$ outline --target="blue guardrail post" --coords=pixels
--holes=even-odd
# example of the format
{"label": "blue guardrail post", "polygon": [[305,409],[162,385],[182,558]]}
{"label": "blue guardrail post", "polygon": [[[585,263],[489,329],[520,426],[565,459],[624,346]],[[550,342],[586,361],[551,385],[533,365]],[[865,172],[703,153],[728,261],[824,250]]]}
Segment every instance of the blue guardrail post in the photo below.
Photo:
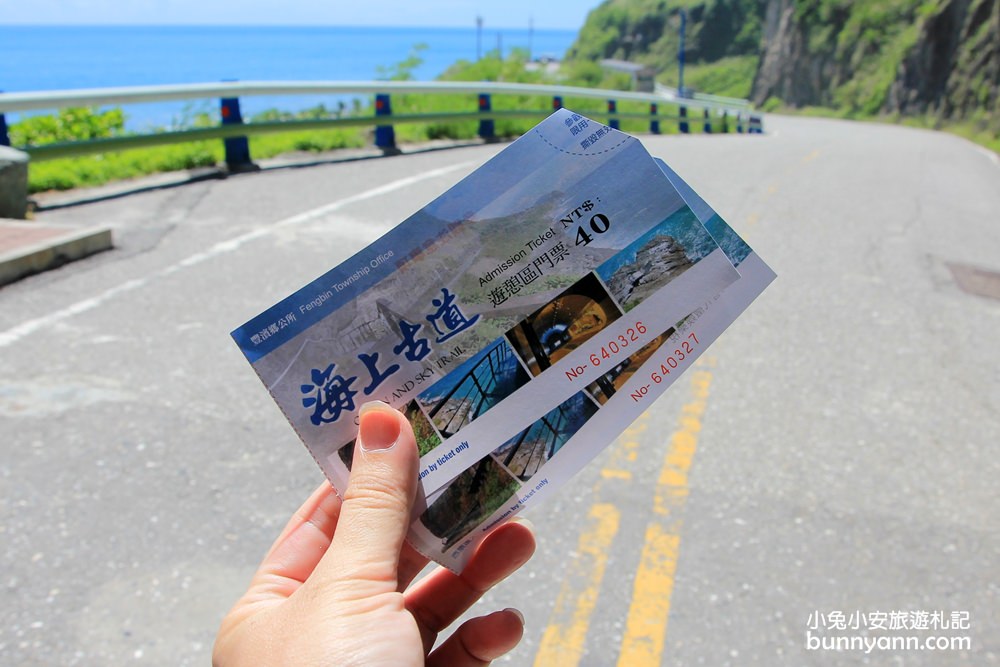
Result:
{"label": "blue guardrail post", "polygon": [[620,124],[619,119],[613,116],[617,111],[616,101],[612,99],[607,100],[607,105],[609,116],[609,126],[613,129],[620,129]]}
{"label": "blue guardrail post", "polygon": [[563,100],[562,96],[554,96],[553,99],[552,106],[553,112],[563,108]]}
{"label": "blue guardrail post", "polygon": [[660,134],[660,128],[659,121],[657,117],[658,107],[656,103],[650,103],[650,113],[651,117],[650,124],[650,134]]}
{"label": "blue guardrail post", "polygon": [[729,119],[727,110],[723,110],[721,121],[721,133],[729,133]]}
{"label": "blue guardrail post", "polygon": [[[11,146],[8,132],[8,128],[5,117],[4,113],[0,111],[0,145],[5,146]],[[0,92],[4,92],[1,89]]]}
{"label": "blue guardrail post", "polygon": [[[377,125],[375,129],[375,145],[382,150],[384,155],[397,155],[401,153],[400,149],[396,146],[394,129],[392,125]],[[392,114],[391,105],[391,99],[389,94],[377,93],[375,99],[375,116],[389,116]]]}
{"label": "blue guardrail post", "polygon": [[[478,135],[487,143],[496,143],[498,140],[495,134],[495,123],[493,119],[480,119],[479,124]],[[479,112],[487,112],[491,111],[491,95],[480,93],[478,97]]]}
{"label": "blue guardrail post", "polygon": [[743,118],[743,112],[737,112],[736,119],[736,127],[737,133],[744,133]]}
{"label": "blue guardrail post", "polygon": [[703,111],[703,129],[704,133],[712,133],[713,130],[710,116],[709,109],[705,108]]}
{"label": "blue guardrail post", "polygon": [[679,132],[686,134],[690,132],[689,124],[687,118],[687,108],[682,105],[679,109]]}
{"label": "blue guardrail post", "polygon": [[[259,166],[254,163],[251,158],[248,140],[246,136],[224,138],[225,158],[228,170],[232,173],[239,173],[259,170]],[[222,98],[220,112],[222,125],[239,125],[243,124],[239,100],[238,98]]]}

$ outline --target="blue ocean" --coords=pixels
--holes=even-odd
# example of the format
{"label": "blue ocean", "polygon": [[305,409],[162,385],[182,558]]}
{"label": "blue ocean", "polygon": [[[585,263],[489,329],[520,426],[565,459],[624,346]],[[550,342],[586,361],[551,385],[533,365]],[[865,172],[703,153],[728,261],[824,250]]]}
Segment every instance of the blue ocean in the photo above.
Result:
{"label": "blue ocean", "polygon": [[[0,26],[0,91],[19,91],[241,80],[369,80],[380,78],[385,69],[406,59],[416,44],[427,44],[420,56],[424,61],[414,72],[415,79],[432,80],[459,59],[476,60],[477,54],[499,49],[505,55],[513,48],[528,49],[533,57],[562,57],[577,35],[571,30],[487,29],[478,34],[476,28],[316,27],[122,26]],[[171,125],[198,111],[214,111],[217,100],[188,103],[159,103],[127,106],[127,125],[132,129]],[[274,108],[291,111],[322,104],[335,107],[338,100],[332,97],[311,96],[305,97],[258,97],[243,99],[244,115]]]}

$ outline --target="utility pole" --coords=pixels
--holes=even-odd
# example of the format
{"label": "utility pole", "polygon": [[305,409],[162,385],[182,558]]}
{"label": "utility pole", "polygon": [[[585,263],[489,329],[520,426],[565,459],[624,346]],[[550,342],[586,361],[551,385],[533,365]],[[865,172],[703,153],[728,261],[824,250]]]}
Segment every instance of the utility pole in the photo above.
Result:
{"label": "utility pole", "polygon": [[686,10],[682,8],[680,11],[680,29],[678,59],[679,74],[678,93],[680,97],[684,97],[684,75],[685,53],[686,14]]}
{"label": "utility pole", "polygon": [[534,31],[533,26],[533,17],[529,17],[528,47],[528,61],[532,61],[532,56],[533,34]]}
{"label": "utility pole", "polygon": [[480,15],[476,17],[477,35],[477,61],[481,60],[482,54],[482,35],[483,19]]}

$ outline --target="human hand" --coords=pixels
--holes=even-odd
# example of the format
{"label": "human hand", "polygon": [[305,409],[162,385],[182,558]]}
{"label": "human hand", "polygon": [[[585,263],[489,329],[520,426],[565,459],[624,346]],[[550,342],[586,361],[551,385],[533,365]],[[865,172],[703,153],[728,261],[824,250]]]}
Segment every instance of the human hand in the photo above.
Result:
{"label": "human hand", "polygon": [[293,516],[264,559],[244,595],[224,618],[214,646],[213,663],[216,667],[280,665],[338,667],[401,667],[415,665],[450,667],[483,666],[512,649],[524,634],[521,614],[510,608],[466,621],[432,653],[437,636],[493,586],[526,562],[535,550],[534,536],[528,526],[516,521],[502,525],[484,539],[460,576],[440,567],[410,587],[411,583],[429,561],[404,542],[417,487],[418,457],[412,429],[403,415],[381,402],[364,405],[349,485],[342,502],[326,481]]}

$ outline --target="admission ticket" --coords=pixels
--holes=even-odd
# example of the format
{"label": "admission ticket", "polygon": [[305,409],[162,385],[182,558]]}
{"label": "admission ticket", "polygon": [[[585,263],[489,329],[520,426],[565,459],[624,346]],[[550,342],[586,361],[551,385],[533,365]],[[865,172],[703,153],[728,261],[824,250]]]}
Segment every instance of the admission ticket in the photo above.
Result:
{"label": "admission ticket", "polygon": [[416,547],[439,562],[459,570],[486,529],[553,491],[624,429],[669,382],[661,381],[631,392],[631,382],[672,345],[686,355],[671,368],[670,381],[749,303],[727,307],[722,325],[692,329],[724,302],[729,284],[744,284],[733,265],[750,257],[732,249],[743,242],[672,173],[653,160],[635,138],[561,109],[459,183],[368,247],[233,332],[233,337],[337,491],[346,488],[360,405],[376,398],[402,409],[413,424],[421,457],[422,504],[409,537]]}

